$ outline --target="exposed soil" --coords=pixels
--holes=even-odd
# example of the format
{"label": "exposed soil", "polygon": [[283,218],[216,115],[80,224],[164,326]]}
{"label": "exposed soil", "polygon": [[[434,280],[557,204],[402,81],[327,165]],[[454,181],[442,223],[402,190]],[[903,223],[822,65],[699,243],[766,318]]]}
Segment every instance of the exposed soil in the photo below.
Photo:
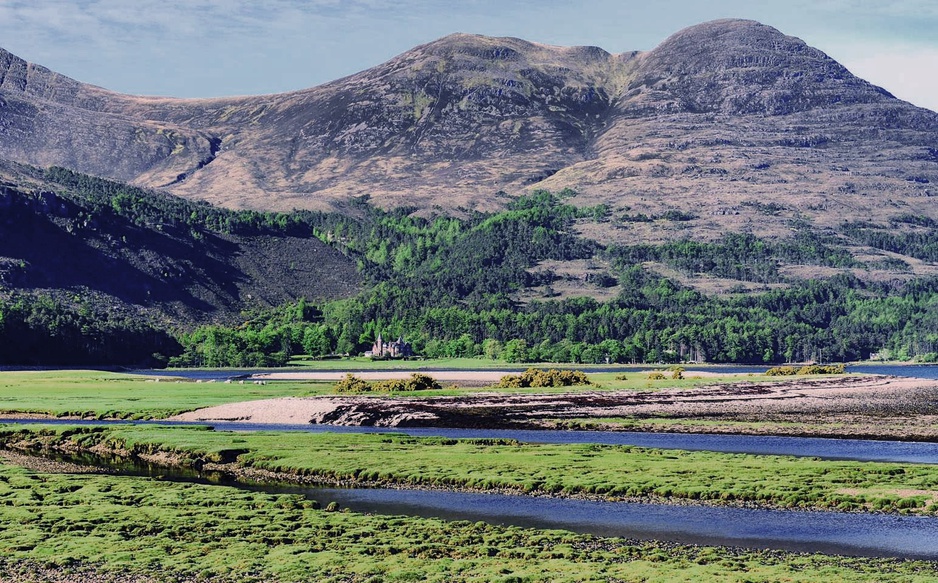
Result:
{"label": "exposed soil", "polygon": [[529,394],[482,392],[469,396],[415,398],[360,396],[336,396],[272,399],[229,404],[190,412],[171,418],[186,421],[246,421],[256,423],[303,423],[387,427],[541,428],[588,426],[592,428],[690,432],[806,435],[929,440],[938,440],[938,381],[872,375],[863,377],[845,376],[769,382],[747,382],[645,392],[591,390],[553,394]]}
{"label": "exposed soil", "polygon": [[0,462],[16,465],[35,471],[45,473],[94,474],[106,473],[106,470],[98,467],[77,464],[36,455],[31,455],[10,449],[0,450]]}
{"label": "exposed soil", "polygon": [[[0,557],[0,580],[4,583],[187,583],[206,582],[205,578],[194,576],[182,576],[172,573],[157,573],[123,572],[92,563],[75,562],[69,565],[56,565],[49,561],[8,559]],[[230,578],[215,577],[211,581],[218,583],[233,582]]]}

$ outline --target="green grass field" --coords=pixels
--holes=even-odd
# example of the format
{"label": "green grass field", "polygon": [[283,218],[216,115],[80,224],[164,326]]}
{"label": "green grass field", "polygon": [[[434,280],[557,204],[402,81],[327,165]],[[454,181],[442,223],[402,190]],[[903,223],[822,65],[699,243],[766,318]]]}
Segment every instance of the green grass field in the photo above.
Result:
{"label": "green grass field", "polygon": [[363,357],[351,357],[347,358],[318,360],[309,358],[295,358],[287,364],[291,367],[300,367],[318,370],[415,370],[429,368],[465,370],[513,368],[525,367],[525,364],[510,364],[503,361],[479,358],[453,358],[431,359],[393,360],[375,360]]}
{"label": "green grass field", "polygon": [[[511,363],[501,360],[494,360],[486,358],[452,358],[393,360],[375,360],[364,357],[353,357],[323,360],[306,357],[290,360],[287,366],[324,370],[407,370],[430,369],[476,370],[541,368],[576,369],[586,371],[614,368],[626,374],[632,371],[656,369],[667,370],[669,365],[654,366],[645,364],[629,365],[618,364],[608,365],[565,363]],[[723,367],[716,365],[709,367],[701,364],[701,368],[712,368],[713,372],[719,372]],[[771,368],[765,365],[765,369]]]}
{"label": "green grass field", "polygon": [[520,493],[566,495],[589,494],[611,499],[629,497],[709,501],[713,503],[752,503],[789,508],[896,511],[934,516],[938,513],[938,467],[927,465],[833,461],[783,456],[761,456],[584,444],[561,445],[413,437],[396,434],[334,434],[330,433],[209,431],[202,428],[137,427],[22,429],[8,426],[0,430],[0,442],[35,438],[42,431],[47,442],[71,442],[86,450],[104,443],[107,447],[139,452],[168,451],[182,454],[182,458],[218,461],[234,458],[247,467],[340,481],[483,490],[506,490]]}
{"label": "green grass field", "polygon": [[[271,381],[264,385],[215,382],[201,382],[163,377],[143,377],[139,375],[94,371],[31,371],[27,372],[0,372],[0,413],[33,413],[57,416],[76,416],[98,418],[158,419],[182,412],[220,404],[278,397],[333,394],[333,381]],[[626,380],[616,380],[617,373],[594,373],[589,376],[597,385],[586,389],[617,390],[659,390],[665,388],[687,388],[700,385],[744,381],[778,380],[778,377],[736,376],[697,378],[690,375],[684,380],[648,380],[646,373],[626,373]],[[442,390],[392,394],[396,396],[428,397],[465,395],[484,390],[497,390],[524,393],[567,392],[578,388],[565,387],[546,389],[485,389],[448,386]]]}
{"label": "green grass field", "polygon": [[298,396],[329,392],[333,383],[299,383],[287,382],[262,385],[214,382],[179,381],[163,378],[159,380],[134,375],[95,371],[32,371],[26,372],[0,372],[0,413],[36,413],[57,416],[83,416],[99,418],[160,418],[202,407],[234,402],[288,396]]}
{"label": "green grass field", "polygon": [[738,550],[597,538],[556,531],[543,531],[473,523],[325,511],[296,496],[250,493],[226,487],[175,483],[144,478],[38,473],[0,462],[0,542],[0,579],[13,580],[32,567],[57,568],[77,580],[91,580],[91,573],[141,574],[166,582],[188,577],[200,580],[284,583],[304,581],[333,582],[471,582],[655,581],[691,582],[778,581],[801,582],[831,581],[924,582],[938,579],[935,563]]}
{"label": "green grass field", "polygon": [[[512,581],[938,581],[938,563],[863,559],[628,541],[469,523],[324,511],[295,496],[250,493],[224,487],[173,483],[134,477],[44,474],[0,462],[0,580],[16,580],[24,571],[53,568],[87,581],[93,572],[141,574],[170,582],[186,578],[217,581]],[[776,506],[898,512],[935,516],[938,512],[938,466],[825,461],[777,456],[755,456],[592,445],[544,445],[383,435],[215,432],[203,428],[18,426],[0,426],[0,441],[71,442],[81,447],[126,448],[139,452],[175,451],[180,459],[215,461],[237,459],[242,466],[329,480],[550,494]],[[89,371],[0,373],[0,411],[107,417],[153,418],[221,403],[285,396],[332,394],[332,382],[271,382],[265,385],[185,382]],[[589,375],[605,389],[648,390],[744,380],[769,380],[759,376],[651,381],[642,373],[625,371],[626,380],[615,380],[616,372]],[[479,389],[450,389],[410,395],[463,394]]]}

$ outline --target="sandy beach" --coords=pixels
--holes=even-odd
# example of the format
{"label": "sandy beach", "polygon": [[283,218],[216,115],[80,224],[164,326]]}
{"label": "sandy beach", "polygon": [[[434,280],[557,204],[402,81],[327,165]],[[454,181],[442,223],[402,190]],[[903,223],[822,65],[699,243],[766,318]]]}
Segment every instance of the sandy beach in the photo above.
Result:
{"label": "sandy beach", "polygon": [[[473,381],[491,384],[498,382],[502,377],[509,373],[502,371],[428,371],[402,370],[400,371],[354,371],[354,376],[368,381],[398,379],[406,379],[416,372],[431,376],[441,383]],[[347,372],[325,371],[286,371],[251,375],[250,380],[305,381],[321,380],[326,381],[336,381],[345,376]]]}
{"label": "sandy beach", "polygon": [[[497,370],[456,370],[428,371],[403,370],[399,371],[354,371],[354,376],[368,381],[398,379],[406,379],[416,372],[431,376],[441,383],[459,383],[462,387],[469,383],[478,383],[493,384],[498,382],[503,376],[516,373]],[[324,371],[286,371],[251,375],[250,380],[303,381],[337,381],[347,374],[346,372]],[[723,372],[700,371],[692,371],[686,377],[710,378],[736,376],[743,378],[748,375],[742,373],[736,375]]]}
{"label": "sandy beach", "polygon": [[[740,432],[737,422],[759,423],[762,429],[744,429],[749,432],[869,436],[938,440],[938,381],[870,375],[785,380],[776,382],[747,382],[655,391],[615,391],[585,390],[546,394],[483,391],[467,396],[441,397],[331,396],[268,399],[228,404],[190,412],[171,418],[184,421],[236,421],[277,424],[327,424],[352,426],[407,427],[435,426],[489,428],[529,427],[536,428],[563,426],[564,422],[628,417],[638,421],[665,417],[671,422],[668,430],[692,430],[720,432]],[[453,375],[480,377],[502,373],[480,372],[458,372]],[[674,422],[687,421],[687,429]]]}

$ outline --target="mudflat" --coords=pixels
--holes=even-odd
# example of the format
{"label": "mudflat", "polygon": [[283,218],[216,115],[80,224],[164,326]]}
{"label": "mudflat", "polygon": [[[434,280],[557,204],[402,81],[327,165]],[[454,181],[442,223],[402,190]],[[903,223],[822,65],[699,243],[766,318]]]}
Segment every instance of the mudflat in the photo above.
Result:
{"label": "mudflat", "polygon": [[[237,421],[278,424],[322,424],[387,427],[539,428],[578,427],[656,431],[869,437],[921,440],[938,440],[938,381],[889,376],[871,375],[802,378],[769,382],[742,382],[650,391],[613,391],[582,389],[559,393],[539,394],[482,390],[471,395],[426,397],[352,396],[324,396],[300,398],[281,398],[226,404],[185,413],[170,419],[190,421]],[[480,373],[460,372],[468,380]]]}

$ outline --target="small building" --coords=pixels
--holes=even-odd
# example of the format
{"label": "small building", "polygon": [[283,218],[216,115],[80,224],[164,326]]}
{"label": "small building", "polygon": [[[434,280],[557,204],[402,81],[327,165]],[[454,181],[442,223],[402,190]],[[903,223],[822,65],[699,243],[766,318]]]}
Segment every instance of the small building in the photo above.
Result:
{"label": "small building", "polygon": [[365,357],[378,358],[404,358],[414,356],[411,345],[405,341],[400,337],[395,341],[385,342],[380,334],[379,334],[373,345],[371,350],[365,352]]}

